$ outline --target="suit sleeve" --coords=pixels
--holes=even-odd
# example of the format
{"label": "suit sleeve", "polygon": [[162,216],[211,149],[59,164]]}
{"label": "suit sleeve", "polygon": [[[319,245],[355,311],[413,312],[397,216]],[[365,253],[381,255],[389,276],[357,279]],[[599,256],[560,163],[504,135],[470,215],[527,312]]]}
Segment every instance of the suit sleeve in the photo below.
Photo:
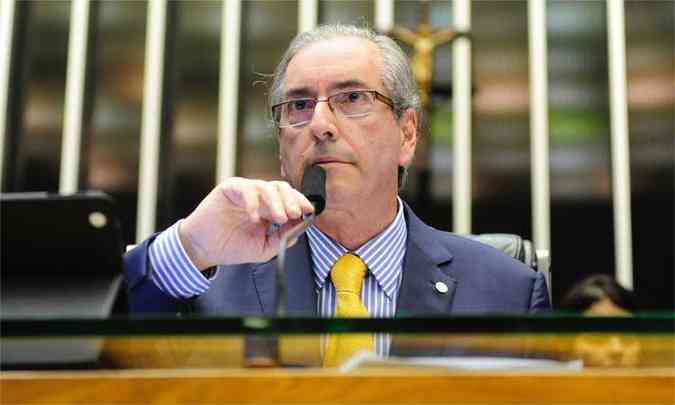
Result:
{"label": "suit sleeve", "polygon": [[551,309],[547,285],[544,275],[541,273],[536,273],[536,277],[533,286],[532,293],[530,298],[530,302],[529,313],[537,313],[547,311]]}
{"label": "suit sleeve", "polygon": [[151,277],[152,271],[148,255],[149,248],[150,244],[157,235],[154,235],[149,238],[127,253],[124,257],[124,269],[127,280],[129,299],[129,308],[132,313],[176,313],[184,307],[184,303],[172,297],[159,289]]}

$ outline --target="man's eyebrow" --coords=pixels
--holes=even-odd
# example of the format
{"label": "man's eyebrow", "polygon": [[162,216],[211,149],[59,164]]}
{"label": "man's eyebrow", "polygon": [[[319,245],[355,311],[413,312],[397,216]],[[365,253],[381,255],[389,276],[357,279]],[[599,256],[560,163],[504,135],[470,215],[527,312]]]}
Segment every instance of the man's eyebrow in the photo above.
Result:
{"label": "man's eyebrow", "polygon": [[298,88],[293,88],[288,90],[285,94],[286,99],[297,98],[301,98],[312,97],[312,93],[308,87],[296,87]]}
{"label": "man's eyebrow", "polygon": [[365,88],[369,87],[362,81],[357,79],[351,79],[349,80],[341,81],[331,86],[331,89],[340,90],[355,88]]}
{"label": "man's eyebrow", "polygon": [[[369,88],[363,81],[356,79],[349,79],[351,80],[340,81],[333,84],[328,88],[332,91],[349,89],[356,88]],[[285,94],[286,99],[315,97],[315,92],[308,87],[296,87],[288,90]]]}

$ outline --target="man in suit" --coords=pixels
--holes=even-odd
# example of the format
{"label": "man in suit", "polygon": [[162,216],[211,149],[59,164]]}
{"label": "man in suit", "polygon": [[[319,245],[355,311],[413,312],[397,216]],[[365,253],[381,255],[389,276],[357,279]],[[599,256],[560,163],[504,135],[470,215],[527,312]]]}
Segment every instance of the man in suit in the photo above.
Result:
{"label": "man in suit", "polygon": [[[302,221],[302,216],[313,211],[311,203],[298,191],[304,171],[315,164],[326,170],[326,209],[287,252],[285,278],[289,315],[341,316],[335,285],[336,263],[348,256],[364,268],[356,293],[361,314],[373,317],[498,313],[523,314],[549,308],[545,278],[519,262],[486,245],[432,228],[422,222],[398,196],[401,182],[416,150],[421,100],[406,56],[392,40],[359,27],[325,26],[298,35],[290,45],[275,72],[270,94],[271,113],[277,128],[282,181],[229,178],[217,186],[188,217],[142,243],[124,257],[133,312],[179,312],[186,309],[206,314],[275,314],[276,251],[280,237]],[[267,231],[272,222],[282,227],[271,235]]]}

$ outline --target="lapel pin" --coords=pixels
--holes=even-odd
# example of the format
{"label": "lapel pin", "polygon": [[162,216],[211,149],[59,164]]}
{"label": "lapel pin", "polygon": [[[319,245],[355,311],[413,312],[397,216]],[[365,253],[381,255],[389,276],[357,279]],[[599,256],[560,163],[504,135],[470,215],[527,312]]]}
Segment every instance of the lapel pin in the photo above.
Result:
{"label": "lapel pin", "polygon": [[439,293],[444,294],[448,292],[448,288],[446,284],[440,281],[435,283],[435,288]]}

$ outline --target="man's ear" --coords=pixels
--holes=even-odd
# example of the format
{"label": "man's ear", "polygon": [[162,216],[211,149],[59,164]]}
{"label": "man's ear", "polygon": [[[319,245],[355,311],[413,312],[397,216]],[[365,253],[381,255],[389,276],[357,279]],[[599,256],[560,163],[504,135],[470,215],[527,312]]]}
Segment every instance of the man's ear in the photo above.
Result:
{"label": "man's ear", "polygon": [[399,166],[408,167],[412,161],[416,147],[417,139],[417,120],[418,118],[415,110],[411,108],[404,112],[399,120],[400,136],[401,143],[400,148],[400,155]]}

